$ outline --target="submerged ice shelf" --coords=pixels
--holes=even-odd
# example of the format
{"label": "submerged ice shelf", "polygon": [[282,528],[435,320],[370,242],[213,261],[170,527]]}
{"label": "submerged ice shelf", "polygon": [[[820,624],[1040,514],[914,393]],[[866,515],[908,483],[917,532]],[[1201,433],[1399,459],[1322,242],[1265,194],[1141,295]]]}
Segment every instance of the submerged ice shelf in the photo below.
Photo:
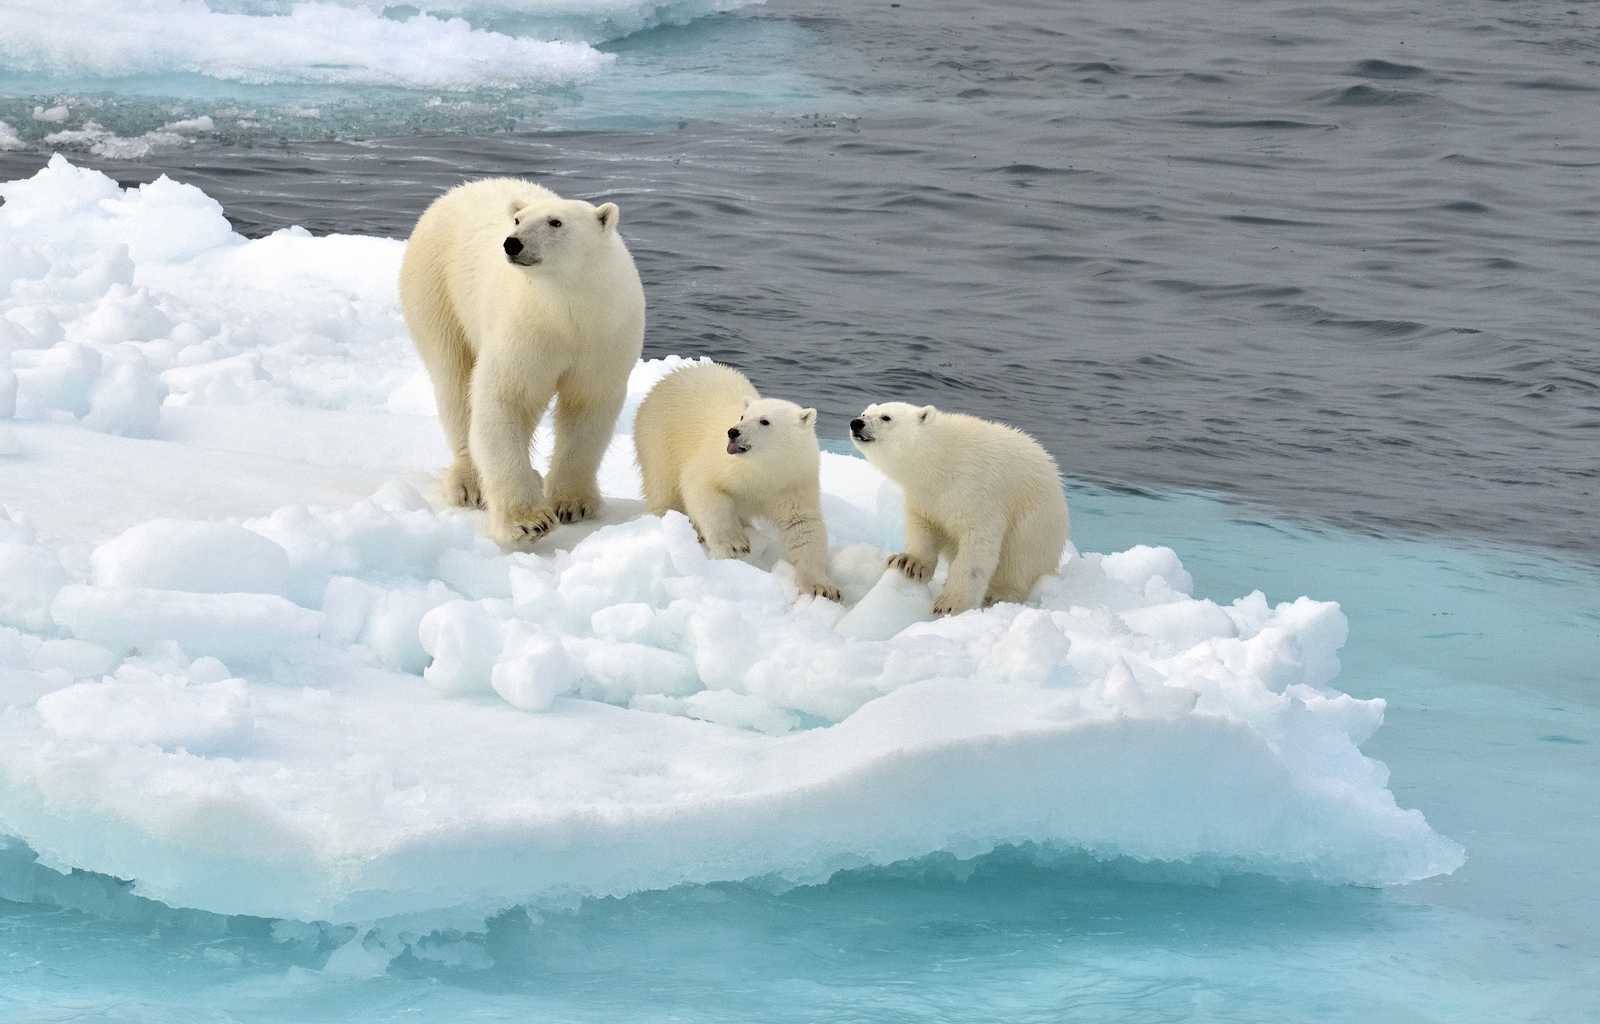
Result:
{"label": "submerged ice shelf", "polygon": [[402,243],[288,231],[250,243],[232,233],[214,201],[170,180],[129,191],[58,159],[32,180],[0,184],[0,328],[0,450],[0,705],[0,825],[49,864],[135,880],[136,892],[175,906],[303,920],[362,921],[452,911],[471,921],[512,905],[762,875],[808,883],[845,867],[1022,844],[1332,882],[1391,885],[1454,870],[1464,853],[1388,792],[1386,768],[1358,749],[1382,721],[1383,704],[1333,690],[1347,625],[1336,605],[1305,598],[1272,606],[1257,592],[1223,605],[1196,598],[1177,554],[1163,547],[1070,556],[1029,602],[930,622],[931,592],[880,571],[899,539],[898,492],[861,460],[824,456],[824,507],[845,606],[798,597],[771,542],[748,563],[707,561],[685,519],[641,516],[628,429],[639,398],[677,359],[641,363],[601,479],[611,503],[605,520],[557,530],[530,552],[504,554],[482,537],[478,514],[438,508],[423,493],[445,454],[393,292]]}

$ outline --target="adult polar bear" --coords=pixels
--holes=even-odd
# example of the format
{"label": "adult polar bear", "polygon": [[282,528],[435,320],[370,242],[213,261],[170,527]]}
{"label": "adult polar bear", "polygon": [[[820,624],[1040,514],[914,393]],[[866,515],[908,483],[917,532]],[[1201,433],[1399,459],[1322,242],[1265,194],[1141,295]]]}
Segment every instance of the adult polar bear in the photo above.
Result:
{"label": "adult polar bear", "polygon": [[1025,602],[1039,578],[1058,569],[1068,535],[1069,515],[1056,463],[1037,441],[1015,428],[978,418],[900,402],[873,404],[850,422],[852,441],[869,462],[904,489],[906,551],[891,557],[888,566],[919,582],[931,578],[942,553],[950,559],[946,582],[932,609],[936,615],[952,614],[998,602]]}
{"label": "adult polar bear", "polygon": [[[596,475],[626,395],[627,380],[642,351],[645,303],[639,276],[618,231],[619,207],[565,199],[530,181],[499,178],[465,183],[440,196],[421,216],[408,242],[400,273],[400,299],[405,320],[432,380],[441,421],[455,457],[442,482],[447,499],[462,506],[488,506],[491,535],[507,546],[532,542],[561,522],[571,522],[597,513],[601,500]],[[547,481],[529,464],[529,440],[554,397],[555,445]]]}

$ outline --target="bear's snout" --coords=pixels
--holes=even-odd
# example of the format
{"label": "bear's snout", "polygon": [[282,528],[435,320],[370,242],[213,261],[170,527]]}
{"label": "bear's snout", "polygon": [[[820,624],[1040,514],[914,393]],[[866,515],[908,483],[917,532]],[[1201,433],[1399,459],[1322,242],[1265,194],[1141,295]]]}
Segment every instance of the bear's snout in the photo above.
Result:
{"label": "bear's snout", "polygon": [[524,246],[521,240],[514,236],[510,236],[504,239],[503,247],[505,252],[508,257],[513,257],[519,254],[523,250]]}
{"label": "bear's snout", "polygon": [[865,422],[863,418],[855,418],[850,421],[850,427],[852,438],[856,440],[868,440],[864,432]]}
{"label": "bear's snout", "polygon": [[731,455],[740,455],[749,451],[750,445],[741,440],[741,430],[736,426],[727,429],[728,443],[725,450]]}
{"label": "bear's snout", "polygon": [[727,433],[730,440],[735,440],[740,436],[740,431],[738,427],[733,427],[728,429]]}

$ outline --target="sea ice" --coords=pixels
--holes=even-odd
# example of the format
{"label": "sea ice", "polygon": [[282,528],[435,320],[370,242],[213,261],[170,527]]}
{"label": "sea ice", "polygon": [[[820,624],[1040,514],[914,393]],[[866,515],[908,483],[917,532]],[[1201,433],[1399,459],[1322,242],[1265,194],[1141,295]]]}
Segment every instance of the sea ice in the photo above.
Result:
{"label": "sea ice", "polygon": [[[314,85],[472,93],[479,90],[526,90],[580,82],[606,69],[616,58],[593,45],[660,25],[677,24],[760,0],[559,0],[532,5],[516,0],[425,5],[426,9],[369,2],[237,2],[219,6],[192,0],[144,0],[132,5],[99,0],[66,0],[52,6],[22,5],[7,9],[6,32],[0,38],[0,72],[40,81],[136,81],[191,75],[246,86]],[[157,148],[186,145],[193,136],[217,129],[210,115],[174,120],[136,136],[120,136],[90,118],[75,120],[98,103],[34,106],[32,120],[62,127],[44,138],[48,146],[84,149],[112,159],[137,159]],[[0,152],[25,146],[15,128],[0,121]],[[300,116],[318,117],[318,109],[302,100],[289,109]]]}
{"label": "sea ice", "polygon": [[[756,875],[814,882],[843,867],[1020,844],[1339,882],[1391,885],[1455,869],[1464,853],[1386,790],[1387,770],[1358,749],[1382,721],[1383,704],[1334,690],[1347,623],[1336,605],[1304,598],[1271,606],[1258,591],[1225,603],[1197,596],[1176,552],[1158,547],[1066,554],[1027,602],[932,620],[932,590],[882,570],[900,540],[900,493],[861,459],[822,456],[823,504],[843,606],[799,594],[773,532],[757,529],[748,561],[708,560],[685,517],[643,515],[629,432],[639,399],[679,358],[640,363],[601,476],[608,509],[598,520],[559,528],[527,552],[504,553],[482,536],[482,513],[442,507],[428,492],[447,456],[398,313],[395,285],[402,242],[288,232],[246,242],[199,190],[165,180],[129,191],[58,158],[31,180],[0,184],[0,347],[17,379],[14,449],[0,461],[0,830],[20,838],[47,864],[133,879],[138,892],[176,906],[304,920],[371,921],[401,915],[485,915],[510,905]],[[335,960],[356,973],[371,967],[361,945]]]}
{"label": "sea ice", "polygon": [[315,83],[458,90],[523,87],[573,81],[591,75],[612,58],[583,43],[544,40],[475,29],[464,20],[419,13],[403,20],[384,17],[383,8],[320,2],[258,5],[255,11],[219,10],[197,0],[151,0],[131,5],[106,4],[97,0],[67,0],[49,7],[22,6],[8,11],[7,33],[0,40],[0,65],[38,77],[95,77],[111,79],[153,75],[191,74],[246,84]]}

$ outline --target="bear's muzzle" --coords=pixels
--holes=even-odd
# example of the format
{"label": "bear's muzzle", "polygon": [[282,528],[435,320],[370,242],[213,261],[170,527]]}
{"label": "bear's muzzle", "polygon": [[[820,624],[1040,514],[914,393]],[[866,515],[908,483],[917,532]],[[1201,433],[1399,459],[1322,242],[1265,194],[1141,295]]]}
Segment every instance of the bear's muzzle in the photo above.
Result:
{"label": "bear's muzzle", "polygon": [[514,235],[505,238],[503,242],[503,249],[509,262],[522,266],[528,266],[535,265],[541,262],[540,258],[531,250],[527,248],[521,239]]}

